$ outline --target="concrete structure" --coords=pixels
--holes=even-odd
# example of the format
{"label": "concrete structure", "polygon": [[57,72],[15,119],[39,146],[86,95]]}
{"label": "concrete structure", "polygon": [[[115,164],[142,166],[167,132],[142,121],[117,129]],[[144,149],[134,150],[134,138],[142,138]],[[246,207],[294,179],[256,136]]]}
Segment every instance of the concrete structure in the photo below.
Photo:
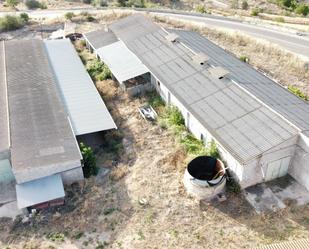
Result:
{"label": "concrete structure", "polygon": [[[1,190],[7,189],[14,183],[16,190],[18,207],[23,208],[65,197],[64,196],[63,184],[69,184],[83,179],[82,158],[77,141],[76,136],[117,128],[107,109],[72,45],[69,40],[46,41],[36,40],[19,40],[19,41],[0,42],[0,111],[1,115],[0,138],[0,166],[2,174],[0,178]],[[13,176],[13,180],[8,176]]]}
{"label": "concrete structure", "polygon": [[134,15],[115,22],[106,29],[99,31],[97,37],[94,32],[84,35],[89,47],[96,53],[101,48],[92,44],[103,44],[107,46],[120,40],[148,68],[151,75],[151,82],[163,99],[169,104],[177,106],[185,118],[186,125],[191,132],[206,143],[214,140],[217,144],[223,158],[244,188],[265,181],[280,177],[290,173],[296,180],[309,189],[309,175],[308,171],[309,163],[308,149],[309,127],[309,105],[278,84],[198,34],[194,32],[178,30],[167,30],[153,23],[142,15]]}

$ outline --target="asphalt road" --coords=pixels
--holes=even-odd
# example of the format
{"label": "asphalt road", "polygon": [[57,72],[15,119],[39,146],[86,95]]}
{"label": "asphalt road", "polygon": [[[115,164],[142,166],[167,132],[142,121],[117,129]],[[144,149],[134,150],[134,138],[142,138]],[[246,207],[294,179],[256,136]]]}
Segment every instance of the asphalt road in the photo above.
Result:
{"label": "asphalt road", "polygon": [[[254,38],[263,39],[280,46],[284,48],[289,51],[309,58],[309,37],[302,37],[292,33],[285,32],[279,31],[264,27],[253,25],[254,24],[245,23],[223,18],[221,19],[215,19],[210,16],[203,17],[195,16],[190,16],[174,14],[169,14],[170,17],[175,17],[184,20],[199,22],[203,23],[212,27],[216,27],[228,29],[236,31],[242,32],[253,37]],[[159,15],[167,15],[159,13]]]}
{"label": "asphalt road", "polygon": [[[268,27],[259,26],[224,17],[215,16],[211,15],[194,15],[182,12],[179,13],[174,11],[163,10],[146,10],[149,12],[155,13],[155,14],[168,17],[174,17],[182,20],[186,20],[203,23],[208,26],[213,27],[223,28],[244,33],[254,38],[263,39],[272,43],[278,45],[287,50],[293,53],[300,55],[304,57],[309,58],[309,35],[305,36],[299,36],[294,33],[288,32],[279,31]],[[78,13],[82,11],[87,11],[90,13],[97,13],[106,10],[90,8],[85,9],[78,9],[56,10],[47,10],[27,11],[31,18],[54,18],[62,16],[67,12],[71,12]],[[1,12],[0,16],[8,13]],[[141,11],[146,11],[143,9],[135,9]]]}

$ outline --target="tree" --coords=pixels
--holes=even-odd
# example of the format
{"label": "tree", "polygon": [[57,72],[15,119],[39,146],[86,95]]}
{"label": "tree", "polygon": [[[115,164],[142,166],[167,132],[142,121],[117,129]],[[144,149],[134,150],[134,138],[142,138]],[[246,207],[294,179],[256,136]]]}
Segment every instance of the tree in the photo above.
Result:
{"label": "tree", "polygon": [[200,5],[196,6],[196,11],[200,13],[204,13],[202,14],[207,13],[207,11],[204,5]]}
{"label": "tree", "polygon": [[117,0],[117,3],[119,7],[125,7],[126,6],[126,2],[128,1],[124,0]]}
{"label": "tree", "polygon": [[83,143],[80,143],[80,148],[83,159],[84,166],[83,168],[83,172],[85,177],[88,178],[92,175],[97,175],[98,171],[98,169],[96,165],[96,159],[93,150],[92,151],[91,147],[87,146]]}
{"label": "tree", "polygon": [[294,9],[297,5],[297,1],[295,0],[277,0],[277,3],[283,7],[290,8]]}
{"label": "tree", "polygon": [[18,0],[6,0],[6,3],[9,7],[14,8],[18,5]]}
{"label": "tree", "polygon": [[21,13],[20,16],[21,21],[25,24],[29,22],[29,18],[30,19],[28,14],[26,13]]}
{"label": "tree", "polygon": [[309,5],[304,4],[300,4],[295,10],[296,13],[300,15],[307,16],[309,13]]}
{"label": "tree", "polygon": [[247,1],[245,0],[243,1],[242,2],[241,7],[243,10],[247,10],[249,6]]}
{"label": "tree", "polygon": [[73,20],[71,19],[75,16],[73,12],[68,12],[65,14],[65,18],[68,20]]}
{"label": "tree", "polygon": [[39,3],[37,0],[26,0],[25,2],[25,6],[26,5],[28,9],[36,9],[41,7],[40,1]]}

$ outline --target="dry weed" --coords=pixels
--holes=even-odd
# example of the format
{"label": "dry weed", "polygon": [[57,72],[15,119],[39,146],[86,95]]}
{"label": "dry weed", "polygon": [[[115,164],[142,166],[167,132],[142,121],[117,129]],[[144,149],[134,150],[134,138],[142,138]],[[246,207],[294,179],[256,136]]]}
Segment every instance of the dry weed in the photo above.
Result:
{"label": "dry weed", "polygon": [[121,179],[127,175],[129,171],[129,167],[126,165],[118,165],[118,166],[113,168],[110,173],[110,179],[114,181],[117,181]]}
{"label": "dry weed", "polygon": [[117,94],[118,90],[116,84],[113,80],[106,80],[102,81],[98,81],[96,82],[96,86],[99,92],[103,97],[104,95],[104,100],[109,101],[114,99]]}
{"label": "dry weed", "polygon": [[184,172],[186,166],[186,162],[187,154],[184,148],[183,147],[179,147],[181,148],[176,149],[168,154],[164,157],[158,161],[158,165],[163,166],[163,168],[164,168],[170,172],[176,171],[181,173]]}

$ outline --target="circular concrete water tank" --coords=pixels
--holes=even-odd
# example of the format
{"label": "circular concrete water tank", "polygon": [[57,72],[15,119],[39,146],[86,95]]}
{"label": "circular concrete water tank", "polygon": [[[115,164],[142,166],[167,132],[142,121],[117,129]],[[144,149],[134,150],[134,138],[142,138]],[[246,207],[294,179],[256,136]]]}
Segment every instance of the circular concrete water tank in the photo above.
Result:
{"label": "circular concrete water tank", "polygon": [[188,193],[194,197],[200,200],[210,199],[214,197],[220,193],[224,191],[226,183],[226,173],[224,165],[221,160],[212,157],[206,156],[199,156],[191,161],[188,165],[184,175],[184,185]]}

